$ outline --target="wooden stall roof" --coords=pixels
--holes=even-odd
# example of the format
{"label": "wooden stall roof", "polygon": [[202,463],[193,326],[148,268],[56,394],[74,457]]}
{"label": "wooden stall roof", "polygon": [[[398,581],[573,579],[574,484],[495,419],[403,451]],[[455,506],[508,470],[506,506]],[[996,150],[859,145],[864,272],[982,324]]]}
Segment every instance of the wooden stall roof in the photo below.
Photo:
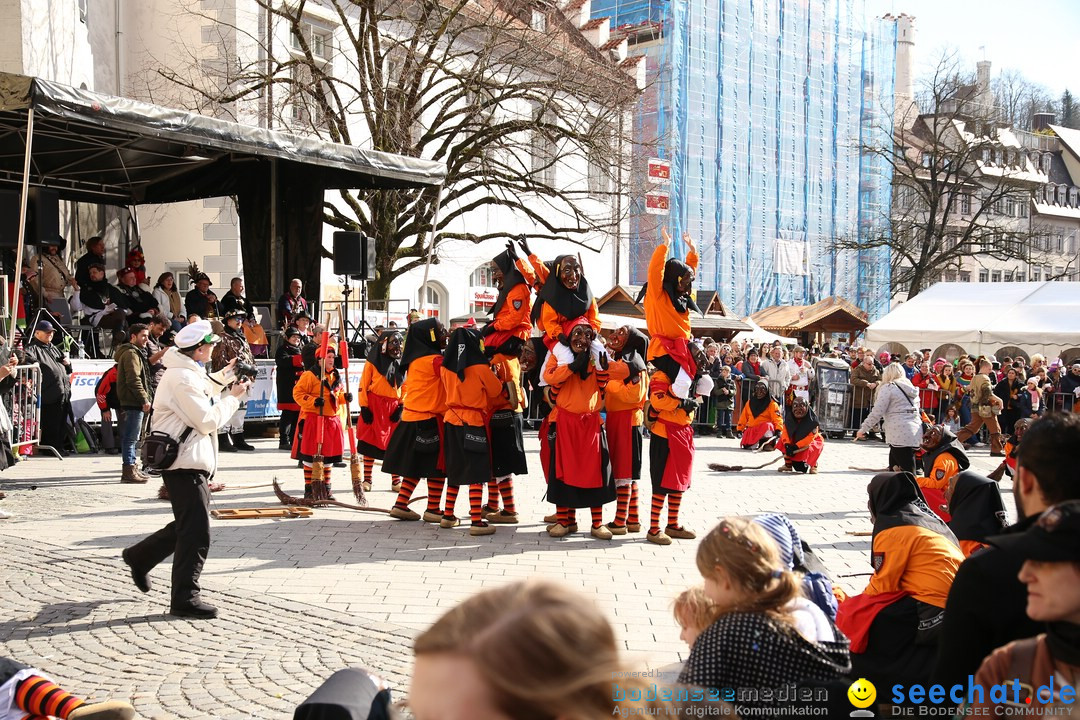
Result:
{"label": "wooden stall roof", "polygon": [[[711,334],[722,331],[738,332],[753,329],[741,319],[730,313],[715,291],[698,290],[695,301],[706,311],[704,316],[691,312],[691,326],[694,333]],[[616,285],[597,300],[598,311],[602,314],[632,318],[644,318],[643,306],[633,304],[641,287]]]}
{"label": "wooden stall roof", "polygon": [[832,332],[861,331],[868,327],[868,315],[852,303],[841,298],[833,296],[808,306],[774,306],[763,309],[749,316],[763,329],[781,334],[790,334],[800,332]]}

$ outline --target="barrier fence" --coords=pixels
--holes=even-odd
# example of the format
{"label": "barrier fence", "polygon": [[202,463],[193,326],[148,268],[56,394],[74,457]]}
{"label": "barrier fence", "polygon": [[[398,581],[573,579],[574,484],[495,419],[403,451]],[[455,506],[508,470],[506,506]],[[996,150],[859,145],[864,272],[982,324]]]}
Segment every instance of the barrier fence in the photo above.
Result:
{"label": "barrier fence", "polygon": [[4,402],[9,404],[12,426],[9,435],[13,453],[28,453],[31,447],[39,442],[41,430],[40,419],[40,368],[35,365],[17,365],[13,374],[14,386],[8,398],[4,398]]}

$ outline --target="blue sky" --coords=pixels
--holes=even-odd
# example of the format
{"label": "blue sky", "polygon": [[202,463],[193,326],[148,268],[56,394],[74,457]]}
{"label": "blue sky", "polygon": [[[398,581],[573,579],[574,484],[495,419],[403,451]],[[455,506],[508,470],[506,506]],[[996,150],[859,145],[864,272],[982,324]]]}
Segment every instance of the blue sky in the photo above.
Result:
{"label": "blue sky", "polygon": [[1076,40],[1080,30],[1080,0],[869,0],[865,0],[868,12],[874,15],[906,13],[916,18],[915,73],[916,82],[937,62],[944,48],[956,48],[961,60],[974,72],[975,62],[984,58],[992,62],[992,74],[995,78],[1002,69],[1012,68],[1018,70],[1030,80],[1045,87],[1056,100],[1067,87],[1075,95],[1080,95],[1080,47]]}

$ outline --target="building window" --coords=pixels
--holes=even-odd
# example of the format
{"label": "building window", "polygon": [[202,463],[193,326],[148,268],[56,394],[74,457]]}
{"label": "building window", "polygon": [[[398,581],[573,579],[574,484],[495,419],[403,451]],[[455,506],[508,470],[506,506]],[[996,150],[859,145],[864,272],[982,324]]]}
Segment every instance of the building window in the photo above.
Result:
{"label": "building window", "polygon": [[1032,273],[1032,282],[1042,282],[1042,276],[1041,269],[1037,268],[1033,268]]}
{"label": "building window", "polygon": [[531,13],[530,22],[530,26],[532,30],[540,32],[545,32],[547,27],[546,21],[547,19],[545,13],[537,9],[533,9]]}
{"label": "building window", "polygon": [[588,189],[591,196],[603,199],[610,192],[612,160],[615,152],[612,142],[612,132],[606,128],[601,128],[595,132],[588,165]]}
{"label": "building window", "polygon": [[971,215],[971,196],[968,194],[962,194],[961,197],[961,213],[964,215]]}
{"label": "building window", "polygon": [[1065,268],[1057,265],[1054,269],[1054,279],[1057,281],[1062,281],[1064,278]]}
{"label": "building window", "polygon": [[181,295],[186,294],[193,287],[190,276],[188,273],[189,264],[166,264],[166,271],[172,273],[174,278],[174,286]]}
{"label": "building window", "polygon": [[1021,283],[1026,282],[1026,272],[1018,271],[1016,275],[1016,281]]}
{"label": "building window", "polygon": [[1002,271],[996,270],[991,273],[991,281],[999,284],[1002,280]]}
{"label": "building window", "polygon": [[418,298],[420,305],[421,312],[427,317],[442,317],[444,313],[444,307],[446,292],[439,283],[428,281],[425,294],[423,285],[418,291]]}
{"label": "building window", "polygon": [[1050,169],[1051,161],[1051,157],[1050,153],[1046,153],[1041,157],[1041,161],[1042,171],[1047,174],[1049,173]]}
{"label": "building window", "polygon": [[[308,44],[313,57],[326,60],[330,58],[332,32],[327,28],[318,26],[308,21],[301,21],[299,25],[301,34]],[[303,52],[301,37],[294,32],[291,36],[291,46],[293,50]]]}
{"label": "building window", "polygon": [[971,282],[971,275],[970,271],[960,271],[959,276],[960,282],[969,283]]}
{"label": "building window", "polygon": [[1004,274],[1004,282],[1014,282],[1015,275],[1014,271],[1006,271]]}
{"label": "building window", "polygon": [[944,278],[945,282],[956,282],[957,278],[957,272],[953,270],[949,270],[944,272]]}
{"label": "building window", "polygon": [[985,269],[979,271],[978,276],[978,282],[985,283],[989,281],[989,271]]}
{"label": "building window", "polygon": [[1077,207],[1078,199],[1078,188],[1074,186],[1069,188],[1068,193],[1068,205],[1071,207]]}
{"label": "building window", "polygon": [[490,288],[495,286],[493,269],[490,263],[485,263],[474,270],[471,276],[471,280],[470,284],[474,287],[483,287]]}
{"label": "building window", "polygon": [[989,164],[991,161],[991,153],[989,148],[983,148],[981,155],[983,164]]}
{"label": "building window", "polygon": [[1029,213],[1028,206],[1029,201],[1028,198],[1024,198],[1017,202],[1018,218],[1027,218]]}
{"label": "building window", "polygon": [[[549,131],[540,127],[534,127],[531,140],[532,171],[536,182],[549,187],[555,186],[555,170],[556,148],[554,139]],[[538,124],[554,125],[555,121],[554,115],[537,113],[533,120]]]}

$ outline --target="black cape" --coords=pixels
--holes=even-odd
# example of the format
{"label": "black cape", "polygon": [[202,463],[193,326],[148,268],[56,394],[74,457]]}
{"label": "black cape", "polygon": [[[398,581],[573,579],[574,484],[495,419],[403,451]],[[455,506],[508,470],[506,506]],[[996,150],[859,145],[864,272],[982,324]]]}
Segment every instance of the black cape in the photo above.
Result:
{"label": "black cape", "polygon": [[871,545],[871,562],[873,562],[873,542],[879,533],[890,528],[906,526],[922,527],[941,534],[958,546],[958,541],[950,528],[929,508],[913,474],[906,472],[884,473],[874,476],[869,485],[869,508],[874,518],[873,537]]}
{"label": "black cape", "polygon": [[517,268],[509,250],[504,250],[491,261],[499,268],[503,275],[503,282],[494,305],[490,313],[492,317],[496,317],[504,305],[509,292],[518,285],[525,283],[525,279]]}
{"label": "black cape", "polygon": [[785,410],[784,421],[784,426],[792,442],[797,443],[807,436],[816,431],[819,427],[819,422],[812,407],[808,407],[807,415],[800,420],[796,419],[792,411],[791,404],[788,404]]}
{"label": "black cape", "polygon": [[438,336],[438,328],[439,324],[437,318],[428,318],[414,322],[410,325],[406,333],[402,357],[399,362],[401,367],[407,369],[412,362],[423,357],[442,353]]}
{"label": "black cape", "polygon": [[483,341],[479,332],[472,328],[461,327],[455,330],[450,336],[444,356],[443,367],[448,370],[457,374],[460,380],[465,380],[465,368],[476,365],[487,365],[488,361],[483,349]]}
{"label": "black cape", "polygon": [[645,359],[649,342],[647,336],[638,329],[630,327],[630,334],[622,350],[615,354],[614,358],[627,364],[629,371],[629,377],[635,377],[647,369]]}
{"label": "black cape", "polygon": [[965,452],[962,445],[952,433],[943,427],[942,439],[937,447],[924,453],[921,459],[922,464],[923,476],[928,477],[938,456],[946,452],[953,455],[956,460],[961,471],[966,470],[970,467],[970,461]]}
{"label": "black cape", "polygon": [[367,362],[373,364],[377,372],[384,377],[391,386],[396,388],[400,386],[404,378],[403,366],[400,359],[396,360],[385,354],[385,343],[394,335],[401,335],[397,329],[388,329],[381,333],[376,343],[372,344],[366,356]]}
{"label": "black cape", "polygon": [[572,291],[566,288],[559,279],[559,272],[564,261],[574,257],[570,255],[562,255],[557,257],[545,283],[538,294],[533,310],[532,317],[535,323],[540,315],[540,310],[545,303],[550,306],[560,315],[569,319],[574,319],[585,315],[592,304],[594,299],[582,269],[580,280],[576,289]]}
{"label": "black cape", "polygon": [[951,517],[948,525],[958,539],[981,542],[988,536],[1001,534],[1007,526],[1007,515],[998,484],[985,476],[970,470],[966,470],[957,474],[955,486],[949,505]]}

